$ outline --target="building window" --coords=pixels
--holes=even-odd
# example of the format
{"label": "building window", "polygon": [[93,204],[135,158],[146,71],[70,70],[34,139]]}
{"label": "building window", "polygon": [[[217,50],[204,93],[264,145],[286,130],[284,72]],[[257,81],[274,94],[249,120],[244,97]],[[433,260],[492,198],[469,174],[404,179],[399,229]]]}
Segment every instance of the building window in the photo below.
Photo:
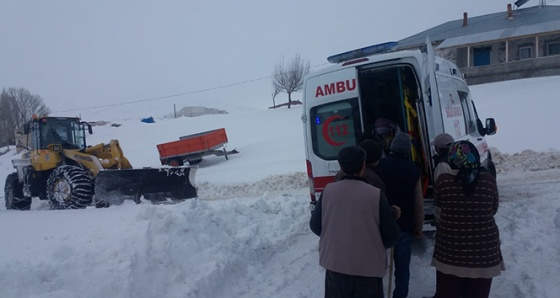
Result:
{"label": "building window", "polygon": [[491,47],[486,47],[482,48],[474,48],[473,51],[473,66],[479,66],[490,65],[490,61]]}
{"label": "building window", "polygon": [[530,46],[521,46],[523,47],[519,47],[519,60],[528,59],[532,58],[532,47]]}
{"label": "building window", "polygon": [[556,55],[560,54],[560,42],[550,42],[546,44],[547,52],[547,56]]}

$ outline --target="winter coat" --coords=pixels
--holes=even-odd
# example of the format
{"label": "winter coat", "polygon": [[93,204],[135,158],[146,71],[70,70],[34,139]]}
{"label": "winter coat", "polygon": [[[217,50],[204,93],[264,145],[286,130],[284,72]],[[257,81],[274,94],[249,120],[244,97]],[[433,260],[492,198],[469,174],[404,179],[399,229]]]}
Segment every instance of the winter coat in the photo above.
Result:
{"label": "winter coat", "polygon": [[[385,192],[386,191],[384,182],[382,180],[378,175],[375,170],[375,167],[374,167],[370,165],[366,164],[366,166],[363,178],[366,182],[378,188],[383,192]],[[339,181],[343,179],[345,175],[345,173],[341,171],[340,171],[336,174],[335,179],[335,181]]]}
{"label": "winter coat", "polygon": [[386,188],[386,195],[390,205],[398,205],[401,209],[401,217],[397,220],[402,232],[421,232],[423,227],[424,214],[423,205],[423,198],[420,180],[420,169],[404,155],[392,153],[387,157],[380,160],[377,167],[379,176],[385,184]]}
{"label": "winter coat", "polygon": [[326,186],[314,209],[310,222],[310,227],[313,232],[320,237],[319,245],[320,265],[328,270],[349,275],[369,277],[382,277],[386,274],[387,262],[386,248],[391,247],[398,241],[399,229],[386,199],[379,189],[356,177],[347,176],[341,181],[330,183]]}
{"label": "winter coat", "polygon": [[[447,163],[448,159],[448,152],[441,154],[435,154],[432,158],[434,162],[434,166],[435,164],[436,166],[440,163],[443,162]],[[443,150],[442,148],[441,150]]]}
{"label": "winter coat", "polygon": [[446,153],[441,155],[437,154],[433,156],[434,166],[435,164],[433,181],[435,182],[440,175],[444,173],[450,173],[452,170],[449,164],[448,163],[448,154]]}
{"label": "winter coat", "polygon": [[441,175],[434,186],[434,202],[441,210],[440,218],[437,226],[436,239],[432,263],[438,271],[464,278],[491,278],[500,274],[504,267],[500,246],[499,232],[494,217],[498,209],[499,197],[495,178],[490,173],[482,172],[479,177],[472,194],[468,195],[464,192],[462,182],[456,179],[456,175],[447,173]]}

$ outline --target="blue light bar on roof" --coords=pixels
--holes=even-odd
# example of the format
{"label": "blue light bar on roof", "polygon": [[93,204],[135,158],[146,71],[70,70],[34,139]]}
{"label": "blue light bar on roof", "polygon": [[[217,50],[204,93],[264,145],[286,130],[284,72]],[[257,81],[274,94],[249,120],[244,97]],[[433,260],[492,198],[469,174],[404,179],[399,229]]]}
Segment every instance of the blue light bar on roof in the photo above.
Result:
{"label": "blue light bar on roof", "polygon": [[364,57],[376,54],[379,54],[389,52],[393,50],[397,47],[398,43],[396,42],[387,42],[370,46],[350,51],[331,56],[327,58],[328,62],[333,63],[338,63],[350,60]]}

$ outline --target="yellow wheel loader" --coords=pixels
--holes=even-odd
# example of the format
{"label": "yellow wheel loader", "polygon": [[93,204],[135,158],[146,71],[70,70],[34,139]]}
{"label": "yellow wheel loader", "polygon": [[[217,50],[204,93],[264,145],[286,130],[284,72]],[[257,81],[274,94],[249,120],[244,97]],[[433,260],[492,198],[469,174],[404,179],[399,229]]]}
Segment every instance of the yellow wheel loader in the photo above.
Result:
{"label": "yellow wheel loader", "polygon": [[21,158],[12,160],[16,172],[8,175],[5,186],[5,200],[7,209],[26,210],[30,208],[32,197],[38,197],[42,200],[48,200],[52,209],[79,209],[94,204],[98,207],[105,207],[111,204],[120,204],[127,198],[139,203],[142,197],[157,204],[170,201],[180,201],[197,196],[193,183],[196,167],[143,168],[134,169],[124,154],[117,140],[112,140],[107,144],[102,143],[90,147],[86,143],[86,131],[92,134],[92,128],[90,124],[74,117],[35,117],[24,126],[24,133],[27,137],[28,148]]}

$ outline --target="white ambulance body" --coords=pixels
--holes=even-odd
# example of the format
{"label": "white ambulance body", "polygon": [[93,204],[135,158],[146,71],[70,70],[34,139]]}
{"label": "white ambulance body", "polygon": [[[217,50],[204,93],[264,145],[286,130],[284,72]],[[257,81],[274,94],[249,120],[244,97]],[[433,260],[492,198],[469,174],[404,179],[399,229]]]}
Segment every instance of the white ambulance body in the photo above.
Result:
{"label": "white ambulance body", "polygon": [[432,190],[434,162],[431,157],[436,153],[430,144],[438,134],[445,132],[453,136],[455,140],[468,140],[477,146],[484,166],[495,172],[484,136],[496,133],[494,118],[487,118],[485,127],[479,119],[467,85],[456,65],[433,54],[431,47],[426,47],[428,52],[414,51],[391,51],[397,44],[393,42],[360,49],[329,57],[329,61],[335,63],[324,69],[309,74],[304,80],[303,109],[302,121],[304,128],[305,147],[312,208],[326,184],[332,182],[339,168],[337,157],[339,150],[345,146],[356,145],[366,136],[372,134],[374,121],[378,118],[385,118],[397,123],[401,131],[408,132],[411,136],[413,145],[411,158],[422,170],[423,186],[428,216],[432,213],[429,209]]}

